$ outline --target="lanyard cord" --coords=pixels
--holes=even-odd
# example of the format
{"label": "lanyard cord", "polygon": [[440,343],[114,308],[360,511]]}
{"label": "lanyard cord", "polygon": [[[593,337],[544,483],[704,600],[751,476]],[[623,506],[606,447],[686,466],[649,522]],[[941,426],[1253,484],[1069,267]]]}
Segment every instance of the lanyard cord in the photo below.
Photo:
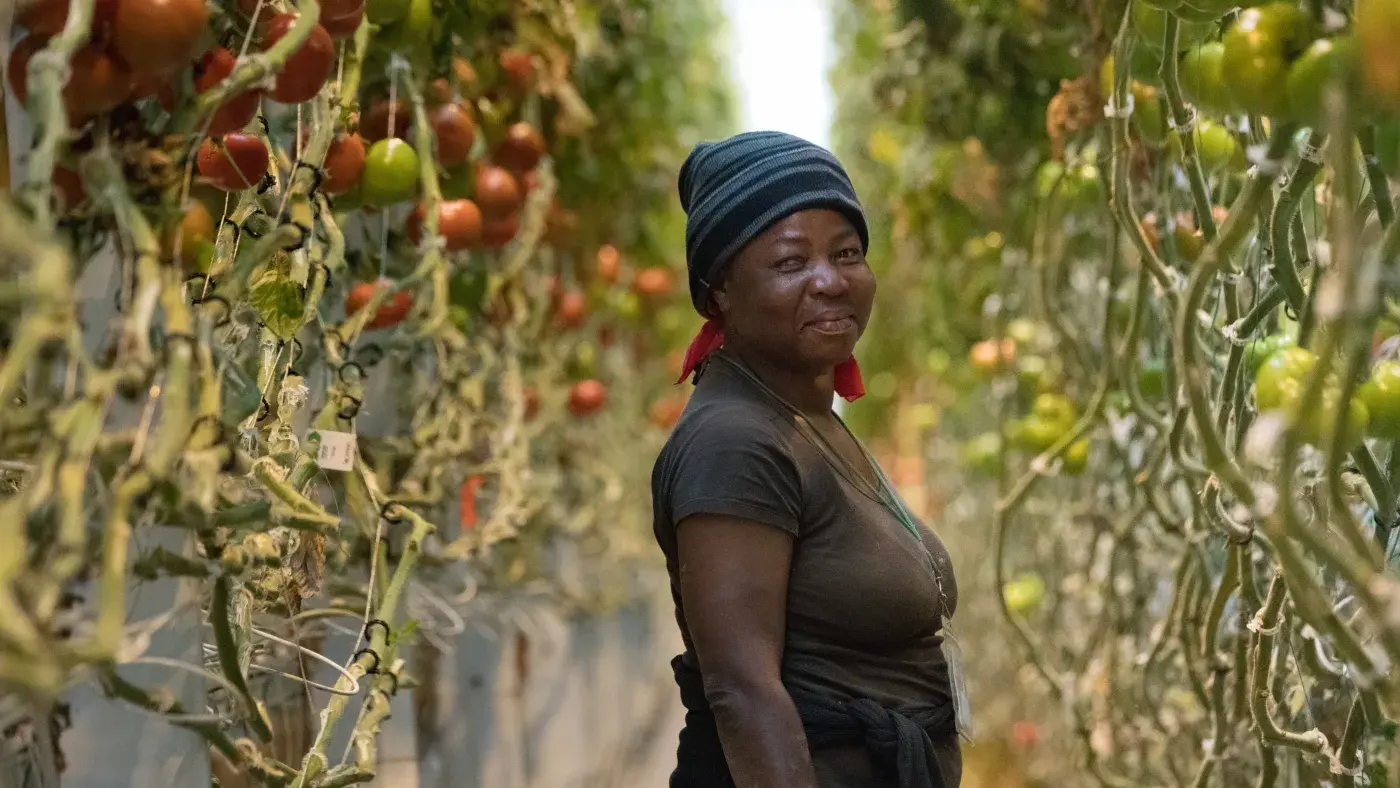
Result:
{"label": "lanyard cord", "polygon": [[[804,436],[820,450],[827,462],[842,471],[842,475],[859,485],[871,486],[865,478],[821,433],[802,412],[771,388],[738,359],[732,358],[721,350],[713,354],[711,358],[718,358],[737,371],[794,418]],[[877,478],[876,498],[896,519],[922,547],[937,587],[945,620],[949,603],[943,588],[941,573],[916,525],[913,517],[874,458],[862,443],[851,432],[839,415],[832,413],[837,422],[856,444],[869,463]]]}

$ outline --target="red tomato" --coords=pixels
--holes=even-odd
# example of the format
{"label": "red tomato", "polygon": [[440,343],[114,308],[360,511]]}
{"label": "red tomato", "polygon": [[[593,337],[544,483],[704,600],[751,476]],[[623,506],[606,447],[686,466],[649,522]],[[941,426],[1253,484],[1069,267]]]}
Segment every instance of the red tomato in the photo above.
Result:
{"label": "red tomato", "polygon": [[436,140],[438,161],[442,166],[451,168],[465,163],[469,158],[475,139],[475,125],[467,111],[460,104],[448,103],[437,107],[430,115],[430,121]]}
{"label": "red tomato", "polygon": [[559,296],[554,315],[557,322],[566,329],[575,329],[581,327],[587,319],[588,313],[586,297],[583,292],[576,290],[570,290]]}
{"label": "red tomato", "polygon": [[[243,129],[255,116],[260,106],[260,91],[249,90],[232,97],[215,111],[210,121],[207,134],[215,137]],[[195,91],[202,94],[214,88],[232,73],[238,59],[229,49],[217,46],[204,54],[195,66]]]}
{"label": "red tomato", "polygon": [[325,176],[320,188],[327,194],[336,195],[346,193],[359,182],[366,161],[366,148],[361,137],[356,134],[341,134],[332,140],[324,161]]}
{"label": "red tomato", "polygon": [[518,183],[513,175],[503,168],[484,164],[477,170],[475,184],[475,198],[484,215],[490,219],[499,219],[517,213],[521,206],[522,198]]}
{"label": "red tomato", "polygon": [[533,170],[545,153],[546,144],[542,134],[530,123],[518,122],[509,127],[505,137],[497,147],[494,158],[499,165],[517,173]]}
{"label": "red tomato", "polygon": [[[408,137],[412,123],[412,107],[404,101],[397,101],[392,104],[386,99],[381,99],[374,102],[367,113],[362,116],[359,126],[359,132],[366,142],[372,143],[390,137],[404,139]],[[389,120],[392,109],[393,119],[393,133],[389,133]]]}
{"label": "red tomato", "polygon": [[322,4],[322,14],[319,20],[320,25],[334,38],[347,38],[353,36],[358,29],[364,18],[365,13],[363,0],[358,0],[357,4],[344,13],[333,15],[327,15],[327,5]]}
{"label": "red tomato", "polygon": [[[317,94],[332,72],[335,56],[335,47],[332,36],[318,23],[301,47],[289,58],[281,72],[277,75],[272,97],[281,103],[292,104],[308,101]],[[269,23],[265,37],[265,47],[271,47],[290,30],[297,20],[299,14],[290,13],[276,15]]]}
{"label": "red tomato", "polygon": [[[478,245],[482,241],[483,219],[480,210],[471,200],[462,199],[440,202],[438,209],[439,236],[443,237],[448,251],[458,251]],[[406,236],[416,244],[421,240],[425,218],[423,205],[419,203],[409,215],[405,226]]]}
{"label": "red tomato", "polygon": [[509,243],[518,233],[520,224],[520,217],[518,213],[504,218],[487,220],[483,226],[482,239],[484,245],[491,248],[500,248]]}
{"label": "red tomato", "polygon": [[255,186],[269,170],[269,152],[265,143],[256,136],[240,133],[232,133],[226,135],[217,142],[207,138],[202,142],[197,152],[197,164],[199,172],[218,188],[227,191],[237,191]]}
{"label": "red tomato", "polygon": [[[15,20],[17,24],[32,33],[50,36],[59,34],[66,23],[69,0],[39,0],[19,13]],[[104,31],[111,26],[115,19],[117,4],[117,0],[96,0],[93,21],[96,30]]]}
{"label": "red tomato", "polygon": [[58,200],[60,213],[64,213],[79,205],[88,198],[80,176],[74,170],[60,165],[54,167],[52,182],[54,195]]}
{"label": "red tomato", "polygon": [[[401,289],[381,305],[373,317],[366,325],[367,330],[390,327],[399,323],[409,314],[414,303],[412,293]],[[346,305],[347,317],[354,315],[370,301],[375,291],[375,283],[361,282],[353,286],[347,296]]]}
{"label": "red tomato", "polygon": [[606,403],[607,391],[605,386],[599,381],[592,379],[586,379],[572,385],[569,392],[568,407],[571,413],[576,416],[583,417],[592,415],[601,410]]}
{"label": "red tomato", "polygon": [[649,298],[663,298],[672,294],[674,288],[672,275],[669,269],[660,266],[644,268],[636,274],[632,288],[637,295]]}
{"label": "red tomato", "polygon": [[193,57],[199,38],[207,29],[209,13],[204,0],[117,0],[113,32],[115,51],[137,73],[169,73],[182,67]]}
{"label": "red tomato", "polygon": [[47,37],[38,35],[28,35],[13,44],[7,68],[8,79],[11,90],[20,104],[27,103],[27,70],[29,62],[33,55],[45,46],[47,42]]}
{"label": "red tomato", "polygon": [[499,59],[499,64],[512,90],[518,93],[526,93],[533,89],[535,82],[535,69],[533,58],[529,52],[516,48],[510,48],[501,52]]}

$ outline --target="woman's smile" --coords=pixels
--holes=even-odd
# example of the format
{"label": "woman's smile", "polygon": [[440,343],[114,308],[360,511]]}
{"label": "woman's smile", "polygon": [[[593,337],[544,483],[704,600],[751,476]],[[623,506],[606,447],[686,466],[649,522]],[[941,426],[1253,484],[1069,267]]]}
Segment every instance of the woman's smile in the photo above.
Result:
{"label": "woman's smile", "polygon": [[804,323],[804,328],[809,328],[823,334],[842,335],[856,331],[856,322],[854,316],[847,314],[834,316],[824,316]]}

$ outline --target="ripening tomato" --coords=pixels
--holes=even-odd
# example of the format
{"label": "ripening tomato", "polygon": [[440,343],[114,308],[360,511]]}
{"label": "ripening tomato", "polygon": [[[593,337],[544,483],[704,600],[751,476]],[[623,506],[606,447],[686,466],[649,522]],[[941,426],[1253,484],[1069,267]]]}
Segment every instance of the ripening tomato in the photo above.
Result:
{"label": "ripening tomato", "polygon": [[632,290],[640,297],[647,299],[660,299],[668,297],[674,292],[674,285],[671,270],[663,266],[653,266],[644,268],[637,272],[632,284]]}
{"label": "ripening tomato", "polygon": [[164,260],[178,262],[185,270],[200,271],[207,270],[210,247],[216,235],[217,229],[214,218],[205,205],[200,200],[190,199],[187,204],[179,222],[167,229],[162,238],[162,255]]}
{"label": "ripening tomato", "polygon": [[[281,103],[292,104],[308,101],[318,93],[332,73],[335,57],[335,44],[330,34],[319,24],[315,24],[303,45],[293,53],[276,77],[271,97]],[[265,48],[270,48],[296,24],[299,14],[286,13],[274,16],[268,24],[264,39]]]}
{"label": "ripening tomato", "polygon": [[515,178],[510,172],[499,166],[484,165],[477,169],[475,180],[475,194],[476,200],[484,215],[489,219],[499,219],[517,213],[521,207],[522,199],[519,187]]}
{"label": "ripening tomato", "polygon": [[483,227],[482,240],[484,245],[491,248],[499,248],[503,247],[516,237],[520,228],[520,215],[516,213],[506,217],[495,219],[487,219]]}
{"label": "ripening tomato", "polygon": [[[379,99],[372,103],[369,110],[360,119],[358,131],[366,141],[372,143],[391,137],[406,138],[411,131],[413,114],[412,107],[406,102],[401,100],[392,102],[386,99]],[[392,115],[392,130],[389,122]]]}
{"label": "ripening tomato", "polygon": [[1183,92],[1189,100],[1206,110],[1221,113],[1235,111],[1236,105],[1225,84],[1223,70],[1224,44],[1218,41],[1208,41],[1191,48],[1183,55],[1179,65],[1179,79]]}
{"label": "ripening tomato", "polygon": [[[1319,403],[1309,412],[1303,415],[1298,412],[1303,394],[1313,374],[1318,357],[1304,348],[1291,347],[1275,352],[1262,366],[1256,379],[1255,400],[1258,411],[1280,411],[1296,422],[1302,438],[1314,444],[1330,433],[1338,415],[1340,389],[1333,376],[1324,382]],[[1346,437],[1348,441],[1360,439],[1367,426],[1369,418],[1367,407],[1361,399],[1357,398],[1347,403]]]}
{"label": "ripening tomato", "polygon": [[1336,106],[1355,114],[1362,109],[1362,76],[1355,40],[1349,36],[1340,36],[1334,39],[1317,39],[1289,67],[1286,83],[1286,93],[1289,113],[1294,119],[1313,127],[1321,126],[1332,113],[1330,107],[1333,100],[1340,102]]}
{"label": "ripening tomato", "polygon": [[437,161],[444,167],[451,168],[467,163],[475,141],[476,128],[471,116],[462,105],[455,103],[446,103],[433,110],[428,117],[436,140]]}
{"label": "ripening tomato", "polygon": [[974,344],[969,351],[969,362],[974,370],[984,373],[993,373],[1000,367],[1009,370],[1013,368],[1017,359],[1017,343],[1013,338],[1003,337],[999,345],[995,339],[984,339]]}
{"label": "ripening tomato", "polygon": [[1287,69],[1291,60],[1302,53],[1314,36],[1314,27],[1312,17],[1300,7],[1290,2],[1273,2],[1260,6],[1243,9],[1223,37],[1224,49],[1222,71],[1227,88],[1238,105],[1246,111],[1266,115],[1280,116],[1287,111]]}
{"label": "ripening tomato", "polygon": [[204,0],[118,0],[113,27],[113,42],[116,54],[136,72],[144,74],[173,72],[188,63],[192,58],[201,35],[207,30],[209,13]]}
{"label": "ripening tomato", "polygon": [[[410,312],[414,302],[412,293],[406,290],[399,290],[382,304],[365,327],[370,330],[389,327],[400,323]],[[375,283],[361,282],[354,285],[346,296],[346,313],[348,319],[368,304],[373,297],[376,287]],[[390,285],[386,280],[382,285]]]}
{"label": "ripening tomato", "polygon": [[330,195],[338,195],[347,192],[359,183],[366,161],[366,150],[363,140],[358,134],[338,134],[331,142],[323,164],[325,174],[320,189]]}
{"label": "ripening tomato", "polygon": [[581,327],[587,319],[588,313],[586,296],[580,290],[570,290],[560,295],[554,308],[554,317],[557,323],[566,329],[575,329]]}
{"label": "ripening tomato", "polygon": [[659,430],[668,430],[672,429],[684,413],[688,400],[684,394],[672,394],[656,400],[650,407],[648,412],[649,422]]}
{"label": "ripening tomato", "polygon": [[1400,362],[1392,361],[1380,361],[1372,368],[1370,378],[1358,388],[1357,397],[1366,407],[1369,415],[1368,434],[1378,438],[1393,439],[1400,438]]}
{"label": "ripening tomato", "polygon": [[518,48],[509,48],[501,52],[499,59],[499,65],[506,77],[508,84],[513,91],[520,94],[527,93],[535,86],[535,67],[532,55],[528,52]]}
{"label": "ripening tomato", "polygon": [[1168,130],[1159,92],[1156,88],[1134,80],[1131,84],[1131,89],[1134,100],[1134,126],[1143,140],[1159,145],[1166,140]]}
{"label": "ripening tomato", "polygon": [[587,379],[576,382],[572,385],[569,392],[568,407],[572,414],[579,417],[585,417],[595,414],[603,408],[606,403],[607,391],[605,386],[600,382],[594,379]]}
{"label": "ripening tomato", "polygon": [[269,170],[269,151],[263,140],[253,135],[236,132],[225,135],[217,141],[207,138],[201,144],[197,152],[197,165],[199,173],[210,181],[215,187],[227,191],[237,191],[249,188],[259,183]]}
{"label": "ripening tomato", "polygon": [[1354,31],[1358,38],[1360,63],[1363,70],[1364,81],[1371,95],[1392,108],[1400,105],[1400,44],[1400,4],[1392,0],[1355,0]]}
{"label": "ripening tomato", "polygon": [[521,173],[533,170],[538,164],[546,151],[546,144],[542,134],[531,124],[519,121],[508,128],[505,137],[496,148],[494,158],[497,164],[513,172]]}
{"label": "ripening tomato", "polygon": [[1279,408],[1289,401],[1296,401],[1300,395],[1317,362],[1317,357],[1312,351],[1296,347],[1288,347],[1274,352],[1263,363],[1257,373],[1255,396],[1258,409],[1264,411]]}
{"label": "ripening tomato", "polygon": [[68,81],[63,90],[63,95],[69,118],[75,122],[108,112],[125,102],[131,94],[135,86],[133,74],[124,64],[107,54],[104,48],[94,43],[90,43],[74,54],[70,64]]}
{"label": "ripening tomato", "polygon": [[[483,218],[480,210],[470,199],[439,202],[438,211],[439,236],[443,237],[447,251],[459,251],[481,244],[483,225]],[[421,241],[425,219],[424,208],[420,202],[408,216],[405,227],[406,236],[416,244]]]}
{"label": "ripening tomato", "polygon": [[[249,90],[232,97],[215,111],[209,123],[207,134],[216,137],[243,129],[256,115],[260,105],[260,91]],[[236,56],[226,48],[216,46],[204,54],[195,65],[195,91],[202,94],[214,88],[234,71],[237,61]]]}
{"label": "ripening tomato", "polygon": [[605,244],[600,246],[595,255],[595,273],[602,282],[609,284],[614,284],[618,282],[621,276],[622,266],[622,259],[619,250],[611,244]]}
{"label": "ripening tomato", "polygon": [[413,147],[401,139],[389,138],[375,142],[368,150],[361,178],[361,189],[363,198],[369,205],[384,206],[410,199],[417,191],[420,175],[419,157]]}

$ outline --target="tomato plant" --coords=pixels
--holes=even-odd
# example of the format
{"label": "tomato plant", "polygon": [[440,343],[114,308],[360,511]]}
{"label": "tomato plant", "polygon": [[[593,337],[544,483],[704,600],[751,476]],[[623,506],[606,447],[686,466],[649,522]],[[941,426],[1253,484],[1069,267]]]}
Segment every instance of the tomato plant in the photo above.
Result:
{"label": "tomato plant", "polygon": [[474,184],[475,198],[483,213],[489,220],[496,221],[515,215],[521,207],[522,197],[517,180],[510,172],[500,166],[484,165],[477,168]]}
{"label": "tomato plant", "polygon": [[[208,123],[207,133],[215,137],[241,130],[250,123],[260,107],[260,92],[256,90],[246,90],[232,97],[215,110]],[[199,93],[204,93],[212,89],[233,73],[237,60],[233,53],[222,47],[214,47],[203,55],[195,66],[195,90]]]}
{"label": "tomato plant", "polygon": [[[412,293],[404,290],[394,292],[375,312],[366,325],[366,329],[376,329],[392,327],[403,321],[411,311],[414,303]],[[358,282],[347,293],[345,308],[347,316],[356,314],[368,305],[373,297],[377,287],[382,286],[386,283]]]}
{"label": "tomato plant", "polygon": [[533,170],[538,164],[545,152],[545,140],[538,130],[529,123],[520,122],[512,125],[507,129],[505,137],[498,145],[493,158],[497,164],[516,173],[522,173]]}
{"label": "tomato plant", "polygon": [[[471,200],[461,199],[440,203],[438,209],[439,234],[444,240],[447,251],[458,251],[475,246],[482,242],[483,220],[481,212]],[[408,217],[405,228],[407,236],[416,243],[420,241],[423,229],[424,211],[421,202]]]}

